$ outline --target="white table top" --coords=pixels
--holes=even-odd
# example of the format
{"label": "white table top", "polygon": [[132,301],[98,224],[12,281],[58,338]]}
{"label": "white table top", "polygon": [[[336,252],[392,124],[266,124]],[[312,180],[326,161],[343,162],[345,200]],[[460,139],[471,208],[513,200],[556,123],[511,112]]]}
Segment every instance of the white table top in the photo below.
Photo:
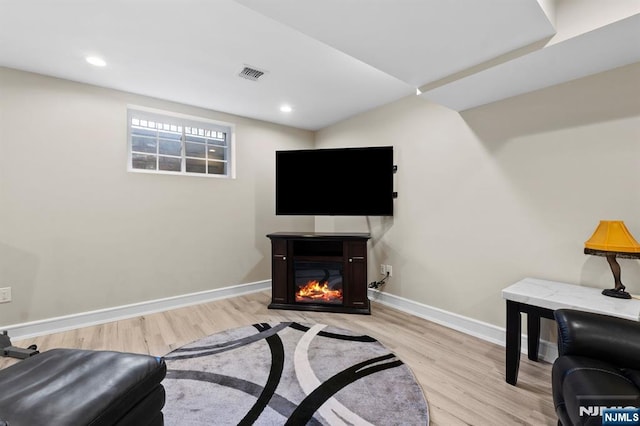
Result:
{"label": "white table top", "polygon": [[622,299],[601,295],[602,289],[532,278],[526,278],[502,290],[502,295],[504,299],[550,309],[568,308],[605,314],[640,321],[640,300],[634,298],[630,299]]}

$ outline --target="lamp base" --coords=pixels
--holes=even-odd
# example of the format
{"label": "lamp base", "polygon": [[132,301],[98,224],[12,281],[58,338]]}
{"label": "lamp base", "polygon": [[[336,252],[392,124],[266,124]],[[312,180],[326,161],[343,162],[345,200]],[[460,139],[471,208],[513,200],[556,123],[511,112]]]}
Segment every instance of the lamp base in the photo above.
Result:
{"label": "lamp base", "polygon": [[617,290],[615,289],[606,289],[602,291],[602,294],[606,296],[625,299],[631,299],[631,295],[623,289],[622,288]]}

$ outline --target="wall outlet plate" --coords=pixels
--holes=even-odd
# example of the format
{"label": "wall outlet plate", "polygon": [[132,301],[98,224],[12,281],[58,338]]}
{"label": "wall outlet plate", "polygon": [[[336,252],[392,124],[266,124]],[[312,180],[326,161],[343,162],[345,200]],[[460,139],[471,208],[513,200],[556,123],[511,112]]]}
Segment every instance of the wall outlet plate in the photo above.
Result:
{"label": "wall outlet plate", "polygon": [[390,278],[392,275],[392,265],[385,265],[386,269],[386,275],[387,273]]}
{"label": "wall outlet plate", "polygon": [[4,303],[11,302],[12,298],[11,291],[11,287],[3,287],[5,288],[0,288],[0,303]]}
{"label": "wall outlet plate", "polygon": [[386,265],[382,264],[380,264],[380,274],[382,275],[386,275]]}

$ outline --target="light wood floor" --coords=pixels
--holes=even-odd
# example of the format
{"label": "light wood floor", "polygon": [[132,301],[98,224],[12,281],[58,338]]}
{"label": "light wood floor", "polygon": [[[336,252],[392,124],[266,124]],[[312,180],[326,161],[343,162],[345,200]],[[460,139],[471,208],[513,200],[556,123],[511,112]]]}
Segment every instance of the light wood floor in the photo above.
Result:
{"label": "light wood floor", "polygon": [[[11,341],[16,346],[37,345],[40,351],[61,347],[136,352],[162,356],[176,348],[207,335],[227,329],[263,322],[293,321],[326,324],[348,329],[374,337],[392,351],[411,368],[424,391],[428,403],[432,425],[557,425],[551,394],[550,363],[532,362],[522,356],[517,387],[507,384],[504,379],[504,348],[385,306],[372,301],[372,315],[337,314],[300,311],[269,310],[270,291],[262,292],[80,329],[48,335],[24,341]],[[9,358],[0,358],[0,369],[19,361]]]}

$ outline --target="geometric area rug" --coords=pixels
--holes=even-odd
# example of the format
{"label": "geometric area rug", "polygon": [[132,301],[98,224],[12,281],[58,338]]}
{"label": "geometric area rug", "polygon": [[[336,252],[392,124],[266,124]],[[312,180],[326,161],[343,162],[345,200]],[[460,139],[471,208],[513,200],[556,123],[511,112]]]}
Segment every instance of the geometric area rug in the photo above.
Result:
{"label": "geometric area rug", "polygon": [[361,425],[429,425],[428,407],[423,393],[412,372],[406,365],[374,338],[336,327],[319,324],[304,324],[293,322],[263,323],[228,330],[204,338],[173,351],[165,356],[168,371],[163,383],[166,393],[166,401],[163,411],[166,425]]}

